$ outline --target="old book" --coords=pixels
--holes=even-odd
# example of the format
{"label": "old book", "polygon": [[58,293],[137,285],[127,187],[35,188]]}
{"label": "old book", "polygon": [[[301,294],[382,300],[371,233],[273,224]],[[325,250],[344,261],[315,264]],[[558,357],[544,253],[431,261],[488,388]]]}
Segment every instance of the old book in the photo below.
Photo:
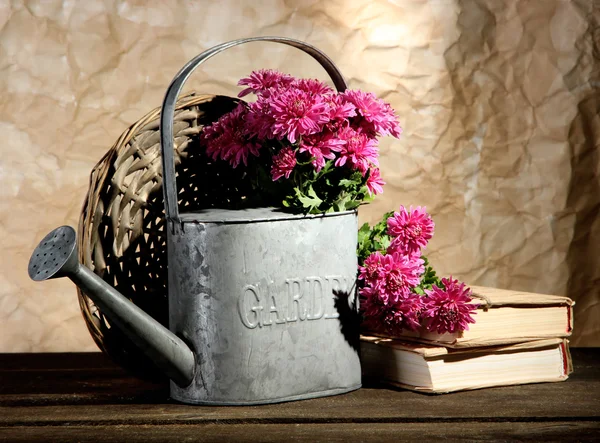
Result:
{"label": "old book", "polygon": [[410,331],[403,332],[398,338],[431,344],[441,345],[455,348],[476,347],[516,343],[540,339],[571,336],[573,326],[573,301],[567,297],[539,294],[485,287],[471,286],[475,302],[481,304],[473,317],[476,322],[469,325],[469,330],[459,333],[450,333],[440,334],[422,329],[416,332]]}
{"label": "old book", "polygon": [[393,339],[369,336],[361,336],[361,363],[365,377],[374,377],[385,382],[405,388],[426,393],[442,393],[498,386],[545,382],[556,382],[566,380],[572,371],[572,364],[567,340],[556,338],[509,345],[479,348],[455,349],[444,347],[419,344]]}

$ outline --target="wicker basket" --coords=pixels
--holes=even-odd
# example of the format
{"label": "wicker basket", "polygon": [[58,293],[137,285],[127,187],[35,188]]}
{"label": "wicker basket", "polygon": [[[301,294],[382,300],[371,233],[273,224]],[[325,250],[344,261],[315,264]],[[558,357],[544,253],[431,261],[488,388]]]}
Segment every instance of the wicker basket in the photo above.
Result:
{"label": "wicker basket", "polygon": [[[168,320],[166,250],[166,239],[164,233],[164,210],[159,133],[159,109],[157,108],[128,128],[92,170],[89,189],[79,222],[78,244],[80,261],[161,323],[167,326]],[[198,147],[199,136],[204,125],[211,123],[236,106],[238,101],[230,97],[188,94],[177,102],[174,124],[175,156],[177,167],[178,198],[180,207],[191,210],[223,205],[223,201],[214,202],[214,187],[218,185],[221,198],[225,194],[231,207],[238,207],[244,199],[244,189],[249,189],[242,172],[231,180],[231,170],[227,171],[228,181],[219,179],[224,163],[214,163]],[[116,328],[111,328],[110,323],[94,303],[78,289],[79,302],[87,327],[98,346],[116,362],[137,376],[157,380],[164,378],[153,363],[126,337]]]}

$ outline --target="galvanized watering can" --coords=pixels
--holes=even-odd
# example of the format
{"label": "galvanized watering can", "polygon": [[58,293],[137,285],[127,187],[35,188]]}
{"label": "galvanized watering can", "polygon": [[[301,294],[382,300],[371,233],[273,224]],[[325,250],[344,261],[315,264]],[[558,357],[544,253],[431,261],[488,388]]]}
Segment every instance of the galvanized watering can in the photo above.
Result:
{"label": "galvanized watering can", "polygon": [[173,154],[173,119],[176,100],[187,78],[203,61],[226,49],[243,43],[262,40],[283,43],[301,49],[317,59],[330,75],[339,90],[345,89],[344,79],[329,58],[316,48],[295,40],[273,37],[232,41],[210,49],[190,61],[173,80],[164,99],[161,116],[161,138],[164,200],[168,234],[169,331],[78,261],[75,231],[67,226],[57,228],[43,239],[33,253],[29,263],[29,276],[36,281],[67,276],[89,296],[111,321],[134,341],[171,380],[171,397],[181,402],[195,404],[234,405],[262,404],[311,398],[348,392],[361,387],[361,374],[357,348],[358,332],[355,282],[357,269],[357,216],[355,211],[312,216],[291,215],[269,208],[238,210],[213,209],[194,213],[179,213]]}

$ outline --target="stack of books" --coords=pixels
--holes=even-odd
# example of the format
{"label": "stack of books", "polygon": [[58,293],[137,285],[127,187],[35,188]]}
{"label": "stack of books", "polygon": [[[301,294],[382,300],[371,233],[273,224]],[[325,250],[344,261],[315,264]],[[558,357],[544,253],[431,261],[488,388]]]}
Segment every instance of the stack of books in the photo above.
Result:
{"label": "stack of books", "polygon": [[476,323],[469,325],[469,330],[453,334],[438,334],[424,331],[418,332],[407,332],[393,338],[374,333],[361,336],[361,358],[364,374],[404,388],[427,393],[441,393],[489,387],[530,383],[564,381],[572,371],[572,365],[567,338],[571,335],[573,327],[573,301],[566,297],[546,295],[481,287],[471,287],[474,296],[482,302],[474,316]]}

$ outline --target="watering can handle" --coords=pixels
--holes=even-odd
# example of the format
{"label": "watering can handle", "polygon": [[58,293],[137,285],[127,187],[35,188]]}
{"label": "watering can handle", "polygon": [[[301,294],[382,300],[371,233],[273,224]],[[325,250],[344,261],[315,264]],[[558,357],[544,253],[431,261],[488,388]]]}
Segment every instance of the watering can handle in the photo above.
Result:
{"label": "watering can handle", "polygon": [[161,142],[165,212],[167,223],[180,225],[181,221],[179,216],[173,147],[173,125],[176,102],[185,82],[197,67],[202,63],[217,54],[229,48],[250,42],[263,41],[280,43],[295,47],[310,55],[319,62],[329,75],[338,91],[343,92],[347,87],[342,75],[330,58],[317,48],[301,41],[283,37],[254,37],[227,42],[207,50],[188,62],[173,79],[167,91],[162,105],[160,121],[160,138]]}

